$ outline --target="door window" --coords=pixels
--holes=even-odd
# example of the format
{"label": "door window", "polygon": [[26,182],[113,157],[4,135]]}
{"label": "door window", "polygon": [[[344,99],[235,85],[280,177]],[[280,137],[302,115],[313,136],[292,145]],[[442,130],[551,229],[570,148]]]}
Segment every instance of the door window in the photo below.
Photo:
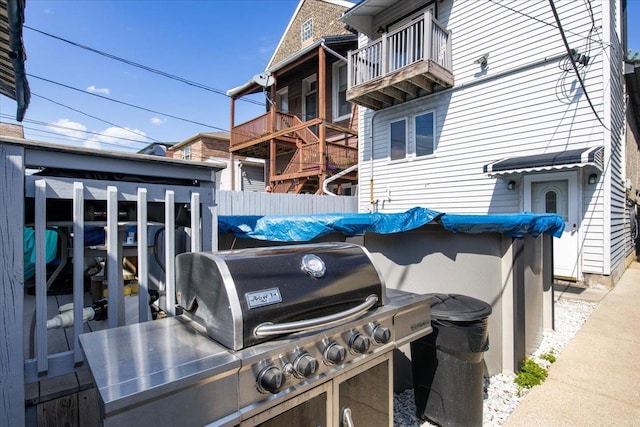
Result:
{"label": "door window", "polygon": [[532,186],[533,206],[534,212],[543,213],[550,213],[557,214],[563,217],[564,221],[568,223],[568,181],[564,180],[555,181],[533,182]]}

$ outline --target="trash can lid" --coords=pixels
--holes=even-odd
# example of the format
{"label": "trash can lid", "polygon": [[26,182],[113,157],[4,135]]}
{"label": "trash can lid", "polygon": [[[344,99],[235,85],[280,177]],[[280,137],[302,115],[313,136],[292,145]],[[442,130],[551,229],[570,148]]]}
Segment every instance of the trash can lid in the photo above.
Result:
{"label": "trash can lid", "polygon": [[468,296],[457,294],[430,294],[433,298],[431,305],[431,317],[436,319],[452,321],[470,321],[479,320],[489,316],[492,311],[491,305],[481,300]]}

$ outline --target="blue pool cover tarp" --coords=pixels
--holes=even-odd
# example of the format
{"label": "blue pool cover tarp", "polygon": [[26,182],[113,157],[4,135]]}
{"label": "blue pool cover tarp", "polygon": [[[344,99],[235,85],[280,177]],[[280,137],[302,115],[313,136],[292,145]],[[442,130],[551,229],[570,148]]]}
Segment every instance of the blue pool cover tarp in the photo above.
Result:
{"label": "blue pool cover tarp", "polygon": [[236,237],[281,242],[301,242],[310,241],[338,231],[349,237],[369,232],[381,234],[397,233],[412,230],[434,221],[439,221],[445,229],[454,233],[476,234],[481,233],[501,233],[511,237],[520,238],[528,235],[536,237],[544,233],[560,237],[564,229],[564,222],[561,216],[553,214],[539,214],[525,213],[498,215],[468,215],[440,213],[426,208],[417,207],[401,213],[357,213],[301,215],[243,216],[218,216],[219,232],[232,232]]}

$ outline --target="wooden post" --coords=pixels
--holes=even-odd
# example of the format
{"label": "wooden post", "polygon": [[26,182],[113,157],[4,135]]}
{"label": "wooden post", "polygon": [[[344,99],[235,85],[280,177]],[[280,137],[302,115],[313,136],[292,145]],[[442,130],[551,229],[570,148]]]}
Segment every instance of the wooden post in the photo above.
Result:
{"label": "wooden post", "polygon": [[[273,73],[273,82],[270,89],[271,91],[271,102],[268,106],[270,109],[270,132],[273,133],[277,131],[277,105],[275,101],[277,93],[277,76]],[[266,185],[274,186],[274,178],[277,165],[276,158],[277,156],[276,143],[275,139],[271,139],[269,147],[269,181]]]}
{"label": "wooden post", "polygon": [[0,233],[3,243],[0,267],[0,308],[2,312],[3,323],[0,329],[0,410],[0,425],[24,426],[25,420],[24,358],[23,351],[23,303],[24,293],[23,270],[24,168],[24,148],[0,144],[0,201]]}
{"label": "wooden post", "polygon": [[231,96],[230,119],[230,145],[229,149],[230,157],[230,174],[231,188],[230,186],[231,191],[235,191],[235,174],[234,155],[231,149],[232,145],[234,141],[235,104],[235,98]]}
{"label": "wooden post", "polygon": [[325,122],[327,115],[326,88],[327,88],[326,82],[327,78],[326,73],[326,56],[323,46],[319,46],[318,92],[318,104],[319,117],[322,121],[319,125],[318,134],[319,142],[318,147],[320,163],[319,179],[318,183],[319,187],[318,191],[320,191],[326,178],[326,159],[325,155],[326,147],[326,131]]}
{"label": "wooden post", "polygon": [[271,139],[269,145],[270,152],[269,157],[269,181],[268,185],[274,185],[274,179],[276,168],[276,158],[277,154],[276,145],[275,139]]}

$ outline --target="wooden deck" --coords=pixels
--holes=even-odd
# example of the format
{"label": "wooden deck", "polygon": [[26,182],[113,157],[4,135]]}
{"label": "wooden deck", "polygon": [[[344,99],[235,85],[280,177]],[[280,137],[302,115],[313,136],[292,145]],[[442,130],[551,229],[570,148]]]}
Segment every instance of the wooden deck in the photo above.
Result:
{"label": "wooden deck", "polygon": [[[60,426],[101,427],[99,396],[86,363],[77,367],[76,372],[65,375],[25,383],[25,404],[27,425],[48,426]],[[24,355],[34,354],[32,341],[31,324],[34,318],[36,309],[36,297],[28,293],[29,283],[25,287],[24,310]],[[72,350],[73,328],[53,329],[48,331],[48,353],[58,353]],[[47,317],[51,318],[57,314],[60,307],[71,302],[73,298],[72,294],[47,295]],[[138,323],[138,297],[136,293],[125,297],[125,312],[126,324]],[[108,325],[106,320],[89,322],[84,323],[84,333],[106,329]],[[84,294],[85,306],[91,306],[93,297],[90,292]]]}

